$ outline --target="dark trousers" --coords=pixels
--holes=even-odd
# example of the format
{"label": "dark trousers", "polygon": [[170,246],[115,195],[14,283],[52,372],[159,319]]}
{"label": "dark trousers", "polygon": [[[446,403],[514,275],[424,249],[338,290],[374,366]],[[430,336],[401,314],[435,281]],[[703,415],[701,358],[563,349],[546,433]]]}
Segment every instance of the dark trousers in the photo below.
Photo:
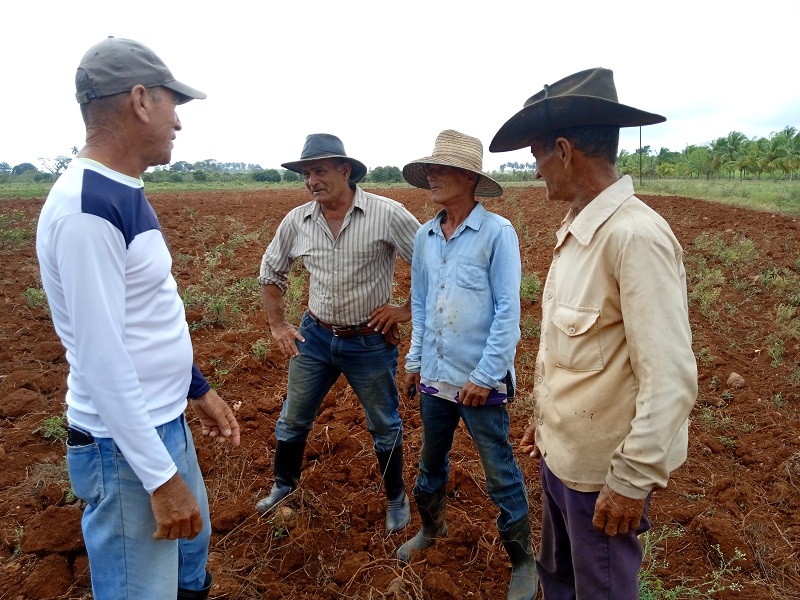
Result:
{"label": "dark trousers", "polygon": [[581,492],[570,489],[549,470],[542,458],[540,464],[540,475],[542,486],[542,541],[536,563],[541,586],[545,600],[639,600],[638,573],[643,556],[642,546],[637,536],[650,528],[646,517],[650,496],[646,499],[644,512],[639,529],[611,537],[595,529],[592,523],[598,492]]}

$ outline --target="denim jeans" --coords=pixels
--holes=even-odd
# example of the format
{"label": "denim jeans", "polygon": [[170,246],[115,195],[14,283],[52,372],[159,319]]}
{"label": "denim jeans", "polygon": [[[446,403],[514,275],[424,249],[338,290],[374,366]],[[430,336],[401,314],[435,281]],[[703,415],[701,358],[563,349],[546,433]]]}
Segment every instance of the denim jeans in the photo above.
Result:
{"label": "denim jeans", "polygon": [[398,355],[397,348],[387,346],[381,333],[340,339],[305,313],[298,329],[306,342],[296,342],[300,354],[290,359],[289,366],[287,395],[276,425],[276,439],[285,442],[305,442],[319,411],[322,401],[340,375],[344,375],[364,408],[367,426],[378,452],[391,450],[402,443],[402,422],[400,418],[396,374]]}
{"label": "denim jeans", "polygon": [[190,429],[183,416],[155,428],[176,464],[179,473],[195,496],[201,510],[204,530],[192,540],[153,540],[152,535],[157,528],[151,505],[151,498],[111,438],[96,438],[93,444],[82,446],[67,446],[67,460],[71,484],[76,495],[87,503],[82,518],[82,529],[89,560],[94,600],[175,600],[178,588],[198,590],[203,588],[211,529],[206,491],[198,463]]}
{"label": "denim jeans", "polygon": [[548,600],[569,600],[591,598],[607,598],[617,600],[639,600],[638,572],[642,562],[643,550],[638,536],[649,529],[647,514],[651,495],[646,498],[643,516],[638,529],[611,536],[594,528],[592,521],[599,492],[582,492],[571,489],[550,471],[544,459],[540,459],[540,476],[542,484],[542,542],[536,561],[542,592]]}
{"label": "denim jeans", "polygon": [[505,405],[470,407],[421,392],[420,405],[423,428],[422,447],[420,452],[419,469],[414,490],[415,494],[432,493],[446,485],[449,477],[450,460],[449,456],[459,419],[463,419],[479,453],[486,477],[487,490],[491,499],[500,510],[500,515],[497,520],[497,529],[504,530],[528,514],[529,507],[526,488],[522,474],[514,458],[512,447],[509,442],[509,417]]}

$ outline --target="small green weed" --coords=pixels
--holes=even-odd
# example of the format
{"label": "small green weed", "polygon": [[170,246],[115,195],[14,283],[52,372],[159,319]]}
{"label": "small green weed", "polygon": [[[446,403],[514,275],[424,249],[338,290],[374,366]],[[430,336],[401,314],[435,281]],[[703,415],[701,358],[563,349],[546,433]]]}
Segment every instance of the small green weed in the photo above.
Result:
{"label": "small green weed", "polygon": [[50,310],[46,295],[42,288],[36,288],[30,287],[23,291],[23,296],[25,297],[27,306],[34,309],[41,309],[48,315],[50,315]]}
{"label": "small green weed", "polygon": [[542,284],[536,273],[522,273],[520,292],[521,299],[533,303],[539,300]]}
{"label": "small green weed", "polygon": [[251,349],[254,357],[260,361],[264,361],[268,355],[270,350],[271,343],[269,339],[265,338],[260,338],[252,344]]}
{"label": "small green weed", "polygon": [[53,441],[58,441],[65,442],[67,437],[66,418],[66,414],[59,416],[53,416],[45,418],[33,431],[35,433],[41,433],[45,439],[53,439]]}

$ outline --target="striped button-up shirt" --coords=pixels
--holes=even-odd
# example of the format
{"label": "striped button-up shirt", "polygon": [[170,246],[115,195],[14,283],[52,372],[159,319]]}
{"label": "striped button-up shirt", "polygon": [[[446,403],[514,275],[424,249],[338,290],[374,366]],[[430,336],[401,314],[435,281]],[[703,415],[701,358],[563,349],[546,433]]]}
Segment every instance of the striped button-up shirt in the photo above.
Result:
{"label": "striped button-up shirt", "polygon": [[339,235],[334,238],[317,201],[312,201],[290,211],[280,224],[262,259],[259,281],[261,285],[276,284],[285,294],[288,284],[288,273],[294,260],[301,257],[310,276],[309,287],[309,309],[322,321],[339,326],[359,325],[367,321],[371,311],[390,300],[397,254],[407,263],[411,264],[414,236],[421,223],[401,204],[391,199],[363,191],[357,186],[353,202],[345,217]]}

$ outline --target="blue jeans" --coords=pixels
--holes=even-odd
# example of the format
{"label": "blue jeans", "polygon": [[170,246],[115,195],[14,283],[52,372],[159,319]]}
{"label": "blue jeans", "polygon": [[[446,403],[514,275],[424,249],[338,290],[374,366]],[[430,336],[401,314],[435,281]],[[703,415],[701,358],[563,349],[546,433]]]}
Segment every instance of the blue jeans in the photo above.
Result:
{"label": "blue jeans", "polygon": [[67,446],[67,461],[71,484],[76,495],[87,503],[82,519],[82,529],[89,560],[94,600],[175,600],[178,588],[198,590],[203,588],[211,529],[206,491],[198,463],[190,429],[182,417],[155,428],[176,464],[179,473],[193,493],[200,507],[203,524],[202,532],[192,540],[153,540],[152,535],[157,528],[151,505],[151,498],[111,438],[96,438],[93,444],[82,446]]}
{"label": "blue jeans", "polygon": [[388,451],[401,444],[403,427],[399,412],[399,403],[396,381],[398,348],[387,346],[381,333],[340,339],[305,313],[298,329],[306,342],[296,342],[300,354],[290,359],[289,366],[287,395],[276,425],[276,439],[285,442],[305,442],[319,411],[322,401],[342,373],[345,377],[364,408],[367,426],[377,452]]}
{"label": "blue jeans", "polygon": [[648,494],[642,519],[637,529],[611,536],[594,528],[592,521],[599,492],[582,492],[571,489],[550,471],[544,460],[540,458],[540,475],[542,486],[542,542],[536,561],[542,592],[548,600],[565,600],[605,598],[617,600],[639,600],[638,572],[643,558],[643,551],[638,536],[649,529],[647,514],[650,498]]}
{"label": "blue jeans", "polygon": [[449,456],[459,419],[463,420],[479,453],[486,477],[487,490],[491,499],[500,510],[500,515],[497,520],[497,529],[504,530],[528,514],[529,507],[526,488],[522,474],[516,463],[509,440],[509,417],[505,405],[470,407],[422,393],[420,393],[420,405],[423,428],[422,447],[420,452],[419,469],[413,494],[433,493],[447,484],[450,464]]}

